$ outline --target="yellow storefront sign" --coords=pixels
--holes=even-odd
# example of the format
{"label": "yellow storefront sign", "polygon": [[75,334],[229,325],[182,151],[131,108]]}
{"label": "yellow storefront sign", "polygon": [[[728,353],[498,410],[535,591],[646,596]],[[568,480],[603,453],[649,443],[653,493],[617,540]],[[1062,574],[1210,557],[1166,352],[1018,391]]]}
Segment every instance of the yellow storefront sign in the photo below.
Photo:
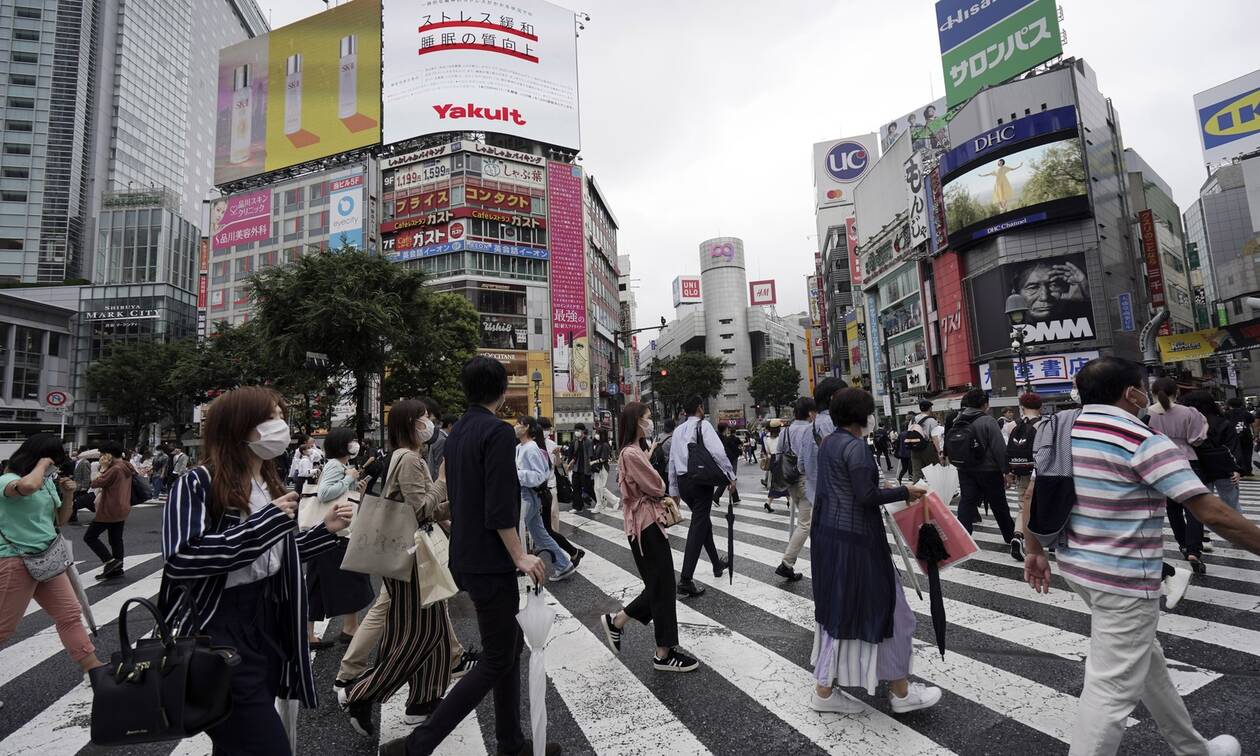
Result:
{"label": "yellow storefront sign", "polygon": [[1157,340],[1162,362],[1166,363],[1186,361],[1200,359],[1210,356],[1216,351],[1220,336],[1223,332],[1219,329],[1212,328],[1189,333],[1158,336]]}

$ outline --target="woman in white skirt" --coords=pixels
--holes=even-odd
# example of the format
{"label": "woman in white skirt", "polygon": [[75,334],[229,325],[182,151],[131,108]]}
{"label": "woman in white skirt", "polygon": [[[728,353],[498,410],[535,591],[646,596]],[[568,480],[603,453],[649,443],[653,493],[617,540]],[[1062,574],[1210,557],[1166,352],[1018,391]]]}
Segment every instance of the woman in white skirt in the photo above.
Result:
{"label": "woman in white skirt", "polygon": [[933,706],[942,696],[939,688],[909,682],[915,620],[896,574],[880,509],[885,504],[902,500],[915,501],[927,492],[917,485],[880,489],[878,467],[870,447],[862,439],[870,417],[874,412],[874,399],[864,390],[848,388],[834,393],[829,410],[837,430],[823,439],[819,455],[817,489],[810,534],[816,626],[813,656],[816,683],[808,704],[817,711],[851,713],[863,710],[863,703],[834,692],[835,687],[857,687],[874,696],[879,681],[887,681],[892,713],[901,714]]}

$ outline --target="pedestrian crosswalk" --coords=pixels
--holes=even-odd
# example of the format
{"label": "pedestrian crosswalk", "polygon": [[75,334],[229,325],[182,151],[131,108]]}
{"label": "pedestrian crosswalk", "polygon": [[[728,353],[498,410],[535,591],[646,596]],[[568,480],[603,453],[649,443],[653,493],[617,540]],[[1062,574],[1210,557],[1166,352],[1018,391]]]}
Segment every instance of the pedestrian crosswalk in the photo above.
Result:
{"label": "pedestrian crosswalk", "polygon": [[[649,657],[655,644],[651,628],[630,623],[620,655],[606,647],[598,618],[629,601],[642,589],[619,511],[562,513],[562,531],[586,553],[576,577],[548,585],[544,595],[557,614],[547,649],[549,732],[572,753],[617,754],[955,754],[1019,750],[1030,755],[1067,753],[1089,644],[1089,613],[1058,576],[1046,597],[1030,591],[990,517],[976,528],[978,556],[942,573],[948,629],[947,653],[941,658],[931,634],[928,603],[907,584],[902,588],[918,620],[912,677],[944,690],[937,708],[894,717],[885,697],[850,691],[864,708],[854,715],[820,714],[805,706],[813,678],[810,664],[814,619],[808,543],[795,567],[805,578],[792,584],[774,575],[788,538],[789,520],[781,499],[766,513],[764,493],[749,489],[735,510],[734,578],[712,579],[706,557],[696,573],[707,593],[678,603],[680,645],[703,664],[694,675],[670,675],[653,671]],[[1260,748],[1260,713],[1254,705],[1254,682],[1260,674],[1260,558],[1233,548],[1217,537],[1206,576],[1196,576],[1181,606],[1160,616],[1160,633],[1174,683],[1204,734],[1231,732],[1243,741],[1244,752]],[[64,654],[51,620],[33,604],[0,654],[0,754],[55,756],[99,753],[89,742],[91,692]],[[384,741],[406,735],[404,691],[379,707],[379,738],[370,740],[353,733],[331,696],[331,679],[344,645],[313,652],[322,704],[298,716],[298,754],[371,754]],[[128,596],[155,596],[160,579],[160,556],[150,552],[129,558],[127,582],[86,585],[101,635],[98,645],[104,655],[115,648],[117,611]],[[442,755],[494,753],[494,710],[488,699],[440,748]],[[1132,714],[1122,753],[1167,753],[1151,716],[1141,707]],[[209,738],[203,737],[128,750],[140,754],[198,756],[209,753]],[[467,645],[477,643],[475,620],[465,597],[451,602],[457,634]],[[1260,482],[1243,481],[1244,515],[1260,522]],[[680,568],[688,521],[669,530],[675,568]],[[726,521],[715,509],[714,530],[720,552],[726,550]],[[1169,531],[1165,559],[1181,560]],[[316,628],[332,637],[340,630],[337,621]],[[528,703],[521,722],[528,729]]]}

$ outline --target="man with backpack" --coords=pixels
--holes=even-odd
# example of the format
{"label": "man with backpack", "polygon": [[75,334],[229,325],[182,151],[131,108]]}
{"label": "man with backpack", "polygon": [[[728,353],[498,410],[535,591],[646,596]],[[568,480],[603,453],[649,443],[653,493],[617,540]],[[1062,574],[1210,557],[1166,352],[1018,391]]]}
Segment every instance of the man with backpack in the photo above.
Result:
{"label": "man with backpack", "polygon": [[945,436],[945,451],[951,463],[958,469],[960,494],[957,516],[969,533],[980,519],[979,508],[981,502],[986,503],[997,521],[1004,541],[1009,544],[1014,537],[1015,525],[1009,511],[1005,490],[1009,481],[1006,448],[998,421],[988,413],[989,401],[984,389],[972,388],[961,399],[962,408]]}
{"label": "man with backpack", "polygon": [[1253,464],[1252,460],[1254,445],[1253,427],[1256,421],[1256,416],[1245,407],[1241,398],[1237,397],[1232,397],[1227,400],[1228,411],[1226,416],[1234,423],[1238,441],[1238,450],[1237,461],[1240,468],[1240,475],[1250,479],[1253,475]]}
{"label": "man with backpack", "polygon": [[938,427],[938,423],[931,413],[932,403],[929,399],[921,399],[919,403],[919,411],[905,433],[905,442],[911,456],[911,482],[920,481],[923,468],[939,463],[940,459],[933,432]]}
{"label": "man with backpack", "polygon": [[689,417],[674,430],[669,457],[669,495],[686,503],[691,511],[683,563],[677,588],[678,595],[685,597],[699,597],[706,590],[695,585],[693,578],[701,550],[706,551],[711,561],[715,578],[720,578],[729,566],[729,561],[719,555],[714,540],[711,519],[711,511],[715,489],[723,486],[734,492],[736,477],[717,432],[711,424],[705,421],[704,400],[699,394],[687,400],[684,409]]}
{"label": "man with backpack", "polygon": [[667,487],[669,483],[669,464],[672,441],[672,435],[676,427],[676,422],[672,418],[665,421],[660,435],[656,440],[649,457],[649,461]]}
{"label": "man with backpack", "polygon": [[1023,504],[1025,493],[1029,485],[1035,465],[1034,458],[1036,434],[1043,421],[1041,413],[1042,398],[1034,392],[1027,392],[1019,397],[1021,417],[1009,425],[1011,429],[1006,441],[1006,456],[1009,473],[1014,476],[1016,489],[1021,505],[1019,516],[1019,527],[1010,542],[1010,549],[1013,560],[1023,562],[1025,555],[1024,550],[1023,531],[1027,524],[1028,514],[1028,507]]}
{"label": "man with backpack", "polygon": [[872,435],[873,445],[877,462],[882,455],[887,471],[892,472],[892,462],[890,452],[890,433],[886,421],[878,427]]}

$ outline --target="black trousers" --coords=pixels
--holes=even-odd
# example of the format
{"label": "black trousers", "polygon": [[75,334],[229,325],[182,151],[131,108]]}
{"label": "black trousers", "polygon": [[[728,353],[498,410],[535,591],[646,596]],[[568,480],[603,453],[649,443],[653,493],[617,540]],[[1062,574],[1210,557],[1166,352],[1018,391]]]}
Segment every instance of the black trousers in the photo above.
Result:
{"label": "black trousers", "polygon": [[1204,538],[1204,528],[1201,522],[1194,516],[1192,512],[1169,498],[1166,502],[1167,517],[1176,540],[1183,554],[1189,556],[1201,557]]}
{"label": "black trousers", "polygon": [[541,515],[545,530],[552,538],[571,558],[577,555],[578,549],[563,535],[552,528],[551,521],[553,499],[550,489],[544,486],[540,489]]}
{"label": "black trousers", "polygon": [[523,646],[523,634],[515,616],[518,610],[517,582],[515,573],[487,574],[454,573],[458,587],[468,593],[475,606],[482,647],[479,661],[447,694],[432,715],[407,737],[406,752],[409,756],[429,755],[470,712],[474,710],[487,693],[493,691],[497,747],[500,753],[516,753],[523,747],[525,739],[520,722],[520,656]]}
{"label": "black trousers", "polygon": [[[106,523],[93,522],[88,526],[82,541],[101,559],[102,563],[115,559],[121,562],[124,557],[124,535],[125,521]],[[102,532],[107,533],[110,545],[108,549],[101,543],[100,536]]]}
{"label": "black trousers", "polygon": [[690,509],[692,514],[687,536],[681,579],[687,581],[692,579],[702,549],[706,551],[712,564],[716,566],[721,560],[714,541],[711,517],[711,512],[715,487],[693,484],[683,475],[678,482],[680,496]]}
{"label": "black trousers", "polygon": [[279,643],[277,606],[270,588],[272,578],[226,590],[206,630],[213,644],[234,647],[240,657],[240,664],[233,668],[230,685],[233,709],[226,721],[206,731],[212,742],[214,756],[286,756],[291,753],[287,734],[275,707],[275,700],[279,690],[284,659]]}
{"label": "black trousers", "polygon": [[573,494],[573,510],[579,511],[588,506],[592,500],[593,488],[594,484],[592,476],[575,470],[571,475]]}
{"label": "black trousers", "polygon": [[1240,438],[1239,443],[1240,453],[1240,457],[1237,461],[1241,469],[1240,474],[1245,476],[1253,474],[1253,463],[1254,441],[1250,436],[1245,440]]}
{"label": "black trousers", "polygon": [[876,449],[875,453],[877,460],[882,456],[884,460],[886,468],[890,473],[893,467],[891,454],[889,449],[886,448],[882,450]]}
{"label": "black trousers", "polygon": [[959,470],[960,500],[958,506],[958,517],[968,532],[972,532],[974,522],[979,520],[979,506],[982,501],[988,504],[997,522],[1004,540],[1009,543],[1015,533],[1015,525],[1010,513],[1005,492],[1005,485],[1002,473],[995,471],[973,471]]}
{"label": "black trousers", "polygon": [[898,474],[898,481],[900,482],[903,477],[911,477],[911,460],[908,456],[899,458],[900,464],[900,468]]}
{"label": "black trousers", "polygon": [[672,647],[678,644],[678,636],[674,571],[670,546],[667,538],[656,525],[644,529],[638,539],[629,539],[632,554],[637,568],[645,584],[645,588],[624,610],[629,617],[643,624],[652,623],[657,647]]}

